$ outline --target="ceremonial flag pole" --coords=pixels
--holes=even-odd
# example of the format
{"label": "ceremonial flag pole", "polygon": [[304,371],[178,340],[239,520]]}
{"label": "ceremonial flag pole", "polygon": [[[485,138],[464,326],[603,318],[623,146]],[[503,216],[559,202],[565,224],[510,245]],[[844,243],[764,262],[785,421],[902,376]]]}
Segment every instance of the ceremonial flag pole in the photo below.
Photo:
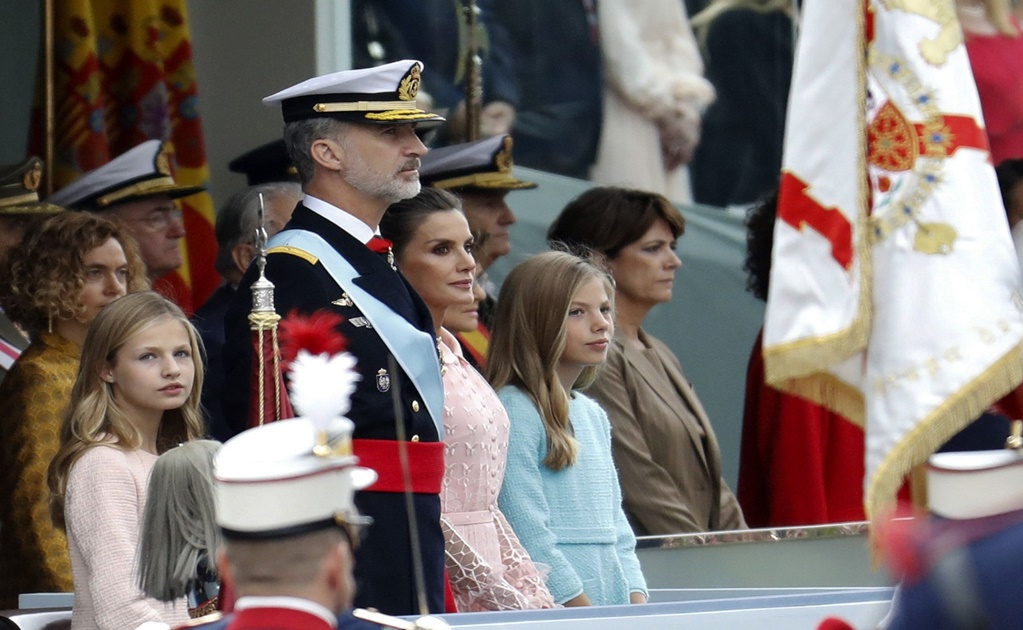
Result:
{"label": "ceremonial flag pole", "polygon": [[979,102],[952,2],[917,3],[899,0],[806,0],[791,92],[769,297],[765,322],[764,353],[767,378],[771,385],[826,405],[864,425],[866,434],[865,508],[872,519],[890,507],[905,475],[1023,379],[1023,306],[1018,268],[989,153]]}

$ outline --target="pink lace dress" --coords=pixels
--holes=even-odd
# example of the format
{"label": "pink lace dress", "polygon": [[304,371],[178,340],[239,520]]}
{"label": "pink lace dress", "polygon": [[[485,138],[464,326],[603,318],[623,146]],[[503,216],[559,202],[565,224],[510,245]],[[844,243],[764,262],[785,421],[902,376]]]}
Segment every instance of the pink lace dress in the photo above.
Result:
{"label": "pink lace dress", "polygon": [[457,607],[460,612],[554,607],[553,599],[545,585],[543,576],[531,560],[497,506],[497,499],[505,473],[510,421],[494,391],[480,374],[465,360],[454,336],[442,329],[440,348],[444,371],[445,404],[444,421],[446,452],[446,470],[441,493],[441,523],[445,538],[446,564]]}

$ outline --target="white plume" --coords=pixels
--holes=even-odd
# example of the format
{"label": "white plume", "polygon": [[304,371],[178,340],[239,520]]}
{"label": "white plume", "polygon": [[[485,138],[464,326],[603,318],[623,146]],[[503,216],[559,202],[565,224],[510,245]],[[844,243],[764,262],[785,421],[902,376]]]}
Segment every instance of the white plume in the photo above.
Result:
{"label": "white plume", "polygon": [[297,413],[312,420],[316,424],[324,423],[345,415],[350,408],[350,398],[361,376],[355,371],[356,359],[348,352],[339,353],[329,357],[325,354],[313,355],[301,349],[290,365],[290,399]]}

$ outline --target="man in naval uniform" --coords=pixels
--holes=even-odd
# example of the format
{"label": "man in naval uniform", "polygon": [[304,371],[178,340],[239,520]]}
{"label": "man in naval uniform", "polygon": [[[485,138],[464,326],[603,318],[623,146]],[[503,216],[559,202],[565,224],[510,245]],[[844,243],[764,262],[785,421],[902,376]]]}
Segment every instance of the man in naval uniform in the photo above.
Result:
{"label": "man in naval uniform", "polygon": [[[20,243],[32,223],[42,218],[63,211],[59,206],[41,202],[37,192],[43,174],[43,163],[38,157],[29,157],[23,162],[12,165],[0,166],[0,259]],[[0,382],[19,355],[28,345],[29,341],[4,313],[0,310]]]}
{"label": "man in naval uniform", "polygon": [[202,186],[178,184],[173,178],[170,165],[170,153],[165,142],[157,140],[148,140],[119,155],[104,165],[83,175],[72,183],[50,196],[47,201],[70,209],[100,212],[109,218],[114,217],[124,222],[138,246],[150,280],[154,281],[178,269],[183,264],[180,241],[186,235],[181,211],[173,201],[205,190]]}
{"label": "man in naval uniform", "polygon": [[[352,549],[358,544],[358,530],[364,522],[352,503],[352,492],[377,478],[373,471],[359,467],[351,453],[351,422],[337,417],[324,424],[304,417],[254,428],[226,442],[217,453],[214,466],[216,521],[223,535],[223,545],[218,554],[218,568],[223,585],[235,595],[234,612],[222,618],[218,612],[185,625],[213,630],[250,630],[272,628],[280,630],[350,630],[379,627],[353,618],[350,613],[354,589]],[[331,448],[317,451],[321,430]]]}
{"label": "man in naval uniform", "polygon": [[[379,482],[354,498],[358,509],[375,521],[356,554],[357,605],[390,614],[419,613],[413,557],[421,558],[427,611],[443,611],[444,542],[440,526],[439,490],[443,477],[443,393],[433,323],[425,304],[396,269],[390,249],[377,234],[378,224],[389,204],[415,196],[420,188],[418,173],[420,157],[428,151],[415,133],[416,124],[438,124],[442,119],[415,106],[422,64],[408,60],[371,68],[340,72],[308,80],[264,99],[264,104],[281,107],[285,124],[284,138],[306,194],[283,231],[270,241],[264,274],[275,286],[276,311],[282,315],[328,310],[344,318],[339,326],[361,374],[348,415],[354,423],[354,450],[361,461],[381,474]],[[241,431],[249,417],[251,342],[246,316],[251,307],[250,288],[259,270],[250,268],[227,315],[223,359],[228,371],[223,401],[225,417],[235,422],[234,431]],[[406,513],[398,440],[404,435],[402,447],[407,453],[415,514]],[[410,543],[410,525],[414,521],[419,537],[418,549]]]}

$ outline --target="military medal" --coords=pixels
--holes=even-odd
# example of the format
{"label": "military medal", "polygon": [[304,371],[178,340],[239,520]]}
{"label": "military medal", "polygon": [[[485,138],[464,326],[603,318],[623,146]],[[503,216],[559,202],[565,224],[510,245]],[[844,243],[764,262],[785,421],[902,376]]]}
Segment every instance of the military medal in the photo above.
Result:
{"label": "military medal", "polygon": [[382,368],[376,373],[376,382],[378,391],[382,393],[389,391],[390,387],[390,376],[387,370]]}

